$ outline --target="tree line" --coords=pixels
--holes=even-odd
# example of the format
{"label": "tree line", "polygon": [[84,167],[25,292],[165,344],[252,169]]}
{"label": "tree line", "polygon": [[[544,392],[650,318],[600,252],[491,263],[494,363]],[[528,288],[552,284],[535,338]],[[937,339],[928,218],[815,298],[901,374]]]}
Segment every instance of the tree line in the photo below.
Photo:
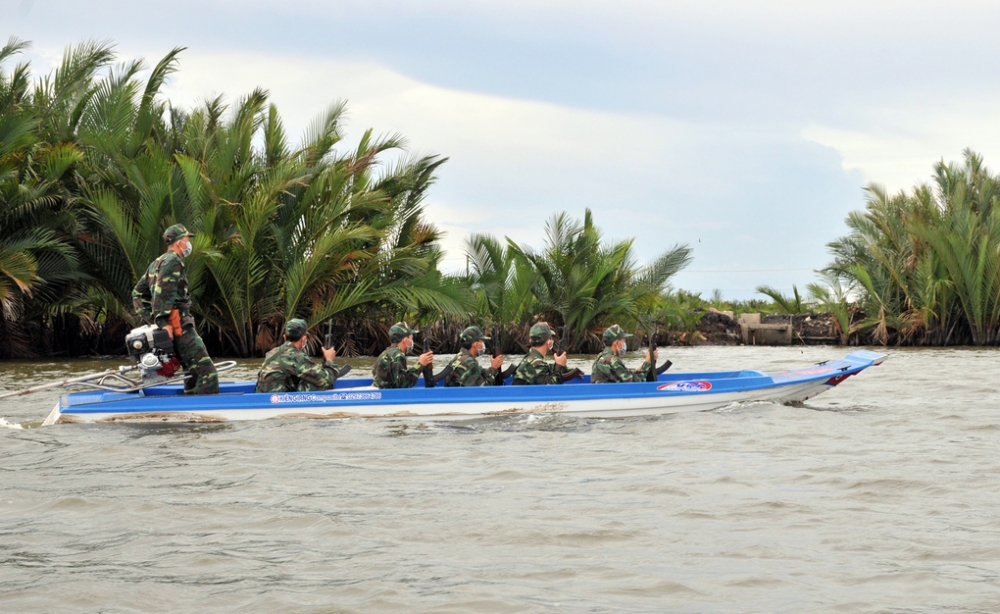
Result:
{"label": "tree line", "polygon": [[997,345],[1000,341],[1000,176],[992,174],[985,166],[981,155],[967,148],[961,162],[935,163],[931,182],[892,194],[876,183],[867,185],[865,210],[851,212],[846,221],[850,233],[828,244],[834,261],[820,272],[822,281],[808,285],[804,296],[794,287],[789,297],[773,287],[761,286],[756,289],[773,300],[778,313],[802,313],[813,309],[833,313],[839,323],[842,342],[884,345],[946,346],[951,345]]}
{"label": "tree line", "polygon": [[530,324],[544,319],[560,330],[570,352],[595,352],[601,347],[600,331],[617,322],[643,337],[652,330],[674,330],[680,342],[697,342],[699,321],[709,309],[771,313],[830,312],[839,323],[842,344],[993,345],[1000,341],[1000,177],[990,174],[979,155],[966,150],[963,163],[936,163],[932,182],[894,195],[875,184],[868,185],[866,208],[847,217],[848,235],[828,244],[834,260],[802,294],[758,286],[768,300],[724,301],[718,292],[709,298],[672,288],[670,278],[692,261],[691,248],[678,244],[643,266],[635,260],[632,241],[606,241],[589,209],[580,221],[563,212],[548,220],[541,249],[481,233],[467,240],[468,271],[461,274],[442,274],[441,233],[423,211],[444,156],[412,156],[402,135],[364,131],[356,146],[346,147],[343,131],[346,104],[337,101],[318,116],[297,143],[287,135],[282,118],[264,89],[228,102],[220,96],[189,110],[176,107],[160,93],[184,50],[175,48],[150,69],[141,59],[118,63],[111,43],[89,41],[69,48],[53,72],[35,77],[26,61],[7,68],[28,45],[13,37],[0,51],[0,358],[123,353],[123,333],[139,323],[132,313],[131,289],[148,264],[164,251],[162,230],[178,221],[198,233],[186,263],[197,321],[213,355],[259,356],[279,342],[284,320],[305,317],[318,338],[321,324],[332,325],[342,355],[377,354],[385,345],[390,324],[404,318],[423,327],[421,346],[441,352],[456,350],[459,332],[471,322],[489,328],[504,353],[524,351]]}
{"label": "tree line", "polygon": [[311,124],[301,142],[293,143],[266,91],[256,90],[228,104],[220,95],[189,111],[175,106],[160,93],[167,78],[178,69],[179,47],[149,69],[141,59],[118,64],[111,43],[87,42],[68,48],[56,70],[36,79],[25,61],[6,68],[28,44],[12,38],[0,53],[0,357],[121,353],[124,332],[139,323],[132,313],[131,289],[148,264],[164,251],[162,230],[178,221],[197,233],[186,265],[196,317],[213,354],[257,357],[278,343],[285,319],[304,316],[317,334],[321,323],[331,323],[344,355],[375,354],[386,344],[386,330],[395,321],[406,318],[428,327],[424,345],[453,350],[459,330],[469,322],[497,328],[504,350],[523,350],[531,323],[542,318],[565,330],[571,351],[596,349],[598,328],[620,319],[635,324],[662,304],[669,277],[690,262],[690,248],[677,246],[646,267],[634,262],[631,241],[607,243],[587,211],[582,222],[561,213],[549,221],[547,245],[541,251],[481,234],[469,240],[470,270],[461,276],[441,273],[440,231],[424,215],[427,194],[445,157],[409,155],[404,137],[365,132],[356,147],[345,148],[342,131],[345,103],[334,103]]}

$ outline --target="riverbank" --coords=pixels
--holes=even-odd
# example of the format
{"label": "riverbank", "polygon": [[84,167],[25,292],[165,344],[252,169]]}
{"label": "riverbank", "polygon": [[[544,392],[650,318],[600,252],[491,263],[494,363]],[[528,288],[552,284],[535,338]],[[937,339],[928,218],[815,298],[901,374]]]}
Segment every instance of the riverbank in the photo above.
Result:
{"label": "riverbank", "polygon": [[735,318],[731,312],[710,310],[699,320],[696,330],[699,334],[693,338],[680,331],[665,331],[658,340],[661,345],[682,345],[686,344],[782,346],[787,345],[838,345],[841,339],[840,330],[835,314],[830,313],[782,314],[743,314]]}

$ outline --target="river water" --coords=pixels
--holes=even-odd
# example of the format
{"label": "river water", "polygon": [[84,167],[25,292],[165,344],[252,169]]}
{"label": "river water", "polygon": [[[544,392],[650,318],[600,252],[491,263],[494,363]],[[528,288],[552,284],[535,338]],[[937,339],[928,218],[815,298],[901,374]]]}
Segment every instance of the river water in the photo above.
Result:
{"label": "river water", "polygon": [[[642,419],[598,420],[519,416],[455,425],[391,421],[291,420],[205,425],[64,425],[36,428],[59,396],[53,392],[0,401],[0,507],[0,609],[4,612],[678,612],[999,612],[1000,594],[1000,352],[993,350],[889,350],[889,360],[797,408],[759,402],[710,412]],[[677,370],[785,369],[843,356],[843,348],[661,348]],[[118,362],[0,363],[0,391],[114,366]],[[252,377],[255,364],[247,361],[236,379]]]}

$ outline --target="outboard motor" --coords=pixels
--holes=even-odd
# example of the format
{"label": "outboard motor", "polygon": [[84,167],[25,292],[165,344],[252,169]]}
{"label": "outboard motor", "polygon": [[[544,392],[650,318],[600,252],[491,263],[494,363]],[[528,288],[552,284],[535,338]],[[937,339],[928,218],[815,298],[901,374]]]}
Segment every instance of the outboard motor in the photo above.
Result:
{"label": "outboard motor", "polygon": [[154,381],[158,379],[168,379],[181,369],[180,361],[174,354],[174,346],[173,341],[167,331],[154,325],[148,325],[133,329],[126,337],[126,344],[129,355],[135,362],[144,383]]}

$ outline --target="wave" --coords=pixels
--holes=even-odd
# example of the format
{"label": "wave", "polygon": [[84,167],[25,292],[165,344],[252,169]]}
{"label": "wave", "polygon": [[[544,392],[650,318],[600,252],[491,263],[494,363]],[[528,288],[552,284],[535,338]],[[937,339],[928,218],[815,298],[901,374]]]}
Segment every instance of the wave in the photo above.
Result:
{"label": "wave", "polygon": [[21,429],[23,428],[22,425],[16,422],[8,422],[2,417],[0,417],[0,428]]}

